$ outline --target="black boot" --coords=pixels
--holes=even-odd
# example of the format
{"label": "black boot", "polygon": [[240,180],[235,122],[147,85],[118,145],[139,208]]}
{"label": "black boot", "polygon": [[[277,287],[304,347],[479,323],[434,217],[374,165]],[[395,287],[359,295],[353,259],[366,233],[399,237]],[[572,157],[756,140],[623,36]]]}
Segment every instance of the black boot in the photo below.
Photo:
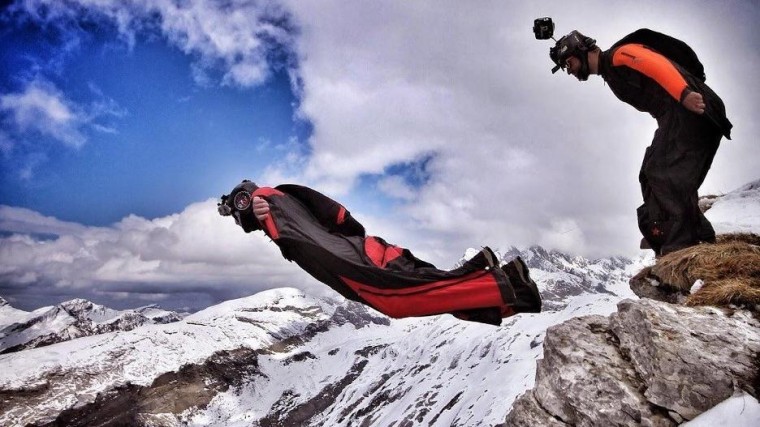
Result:
{"label": "black boot", "polygon": [[537,313],[541,311],[541,297],[535,282],[530,278],[529,269],[522,259],[518,256],[513,260],[501,267],[509,278],[515,293],[516,299],[513,309],[518,313],[524,312],[531,313]]}
{"label": "black boot", "polygon": [[464,320],[497,326],[501,325],[502,317],[500,308],[496,307],[485,307],[487,308],[472,309],[456,313],[452,313],[458,318]]}

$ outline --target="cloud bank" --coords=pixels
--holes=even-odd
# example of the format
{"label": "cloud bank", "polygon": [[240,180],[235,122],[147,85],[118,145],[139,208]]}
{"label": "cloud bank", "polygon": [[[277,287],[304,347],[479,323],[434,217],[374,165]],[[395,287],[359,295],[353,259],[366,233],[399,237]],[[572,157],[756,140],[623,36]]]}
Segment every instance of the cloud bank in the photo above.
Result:
{"label": "cloud bank", "polygon": [[293,265],[282,259],[276,246],[260,233],[253,236],[246,235],[231,221],[226,221],[217,215],[215,201],[210,200],[191,205],[178,214],[152,220],[131,216],[109,227],[89,227],[44,216],[30,210],[0,205],[0,295],[14,304],[18,300],[27,310],[60,300],[61,296],[90,298],[116,306],[124,305],[134,307],[136,302],[159,303],[165,307],[198,309],[212,303],[243,296],[274,287],[290,286],[311,287],[318,293],[323,290]]}

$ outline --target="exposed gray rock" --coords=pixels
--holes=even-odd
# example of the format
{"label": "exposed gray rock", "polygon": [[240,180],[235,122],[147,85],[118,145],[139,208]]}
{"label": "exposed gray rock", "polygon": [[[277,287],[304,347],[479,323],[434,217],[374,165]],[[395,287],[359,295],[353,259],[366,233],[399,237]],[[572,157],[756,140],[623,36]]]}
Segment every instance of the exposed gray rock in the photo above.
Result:
{"label": "exposed gray rock", "polygon": [[686,299],[686,295],[678,290],[673,288],[666,284],[660,282],[651,272],[651,267],[646,267],[629,280],[630,287],[634,294],[641,298],[645,298],[675,304],[682,304]]}
{"label": "exposed gray rock", "polygon": [[634,302],[626,299],[618,305],[619,312],[612,316],[611,325],[612,332],[619,337],[621,350],[629,357],[634,368],[646,385],[645,397],[652,403],[676,413],[685,419],[691,419],[731,396],[738,389],[743,390],[757,398],[760,369],[760,323],[745,311],[729,311],[708,307],[696,309],[647,301]]}
{"label": "exposed gray rock", "polygon": [[552,427],[566,427],[570,425],[562,421],[557,418],[553,417],[541,406],[532,393],[526,393],[516,400],[508,417],[506,422],[495,427],[533,427],[537,426]]}
{"label": "exposed gray rock", "polygon": [[704,307],[690,308],[645,299],[636,301],[624,300],[618,306],[618,311],[609,317],[591,316],[576,318],[548,329],[544,343],[544,358],[538,362],[535,388],[518,398],[504,423],[509,426],[549,426],[566,424],[584,426],[617,426],[626,425],[671,426],[693,418],[741,390],[757,398],[760,375],[760,322],[743,311],[727,311]]}
{"label": "exposed gray rock", "polygon": [[76,406],[62,411],[54,421],[42,425],[51,426],[136,425],[176,425],[176,418],[169,414],[178,414],[191,407],[205,407],[215,395],[232,387],[239,387],[242,383],[243,379],[258,374],[257,351],[243,348],[231,351],[221,351],[216,353],[201,364],[189,364],[184,366],[177,372],[171,372],[161,375],[148,388],[127,383],[99,394],[94,402]]}

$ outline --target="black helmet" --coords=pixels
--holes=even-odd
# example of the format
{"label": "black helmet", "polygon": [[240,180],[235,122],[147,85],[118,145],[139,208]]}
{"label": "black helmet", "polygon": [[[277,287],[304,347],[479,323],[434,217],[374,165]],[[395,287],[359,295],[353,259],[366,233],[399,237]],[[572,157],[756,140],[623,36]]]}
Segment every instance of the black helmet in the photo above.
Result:
{"label": "black helmet", "polygon": [[252,203],[252,194],[259,188],[256,184],[249,180],[244,180],[234,188],[229,195],[222,195],[218,207],[219,214],[223,216],[233,216],[237,224],[242,227],[245,232],[248,233],[260,228],[258,221],[255,216],[251,207]]}
{"label": "black helmet", "polygon": [[556,66],[552,69],[552,73],[556,73],[560,68],[565,69],[567,59],[573,56],[577,57],[581,60],[582,66],[579,75],[580,80],[586,80],[589,74],[588,61],[588,52],[596,47],[596,40],[585,36],[576,30],[574,30],[557,41],[554,47],[550,48],[550,57]]}

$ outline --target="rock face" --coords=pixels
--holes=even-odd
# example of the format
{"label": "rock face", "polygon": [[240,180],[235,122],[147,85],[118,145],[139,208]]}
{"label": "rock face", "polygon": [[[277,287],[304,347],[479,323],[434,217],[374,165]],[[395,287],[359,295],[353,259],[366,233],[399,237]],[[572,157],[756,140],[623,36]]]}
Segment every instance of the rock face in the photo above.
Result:
{"label": "rock face", "polygon": [[166,425],[167,414],[180,413],[189,408],[204,408],[216,394],[241,385],[244,379],[256,374],[258,368],[256,351],[243,348],[234,351],[221,351],[211,356],[202,364],[184,366],[176,372],[169,372],[157,377],[150,386],[145,387],[132,384],[121,385],[99,394],[93,403],[72,407],[61,412],[54,422],[48,424],[69,426],[116,425]]}
{"label": "rock face", "polygon": [[760,392],[760,322],[745,311],[722,310],[708,307],[690,308],[644,299],[639,301],[625,300],[619,303],[617,312],[608,317],[598,316],[579,317],[548,329],[544,343],[544,358],[538,362],[535,388],[518,398],[505,421],[504,426],[552,426],[556,425],[607,426],[629,425],[672,426],[693,418],[741,390],[757,398]]}

